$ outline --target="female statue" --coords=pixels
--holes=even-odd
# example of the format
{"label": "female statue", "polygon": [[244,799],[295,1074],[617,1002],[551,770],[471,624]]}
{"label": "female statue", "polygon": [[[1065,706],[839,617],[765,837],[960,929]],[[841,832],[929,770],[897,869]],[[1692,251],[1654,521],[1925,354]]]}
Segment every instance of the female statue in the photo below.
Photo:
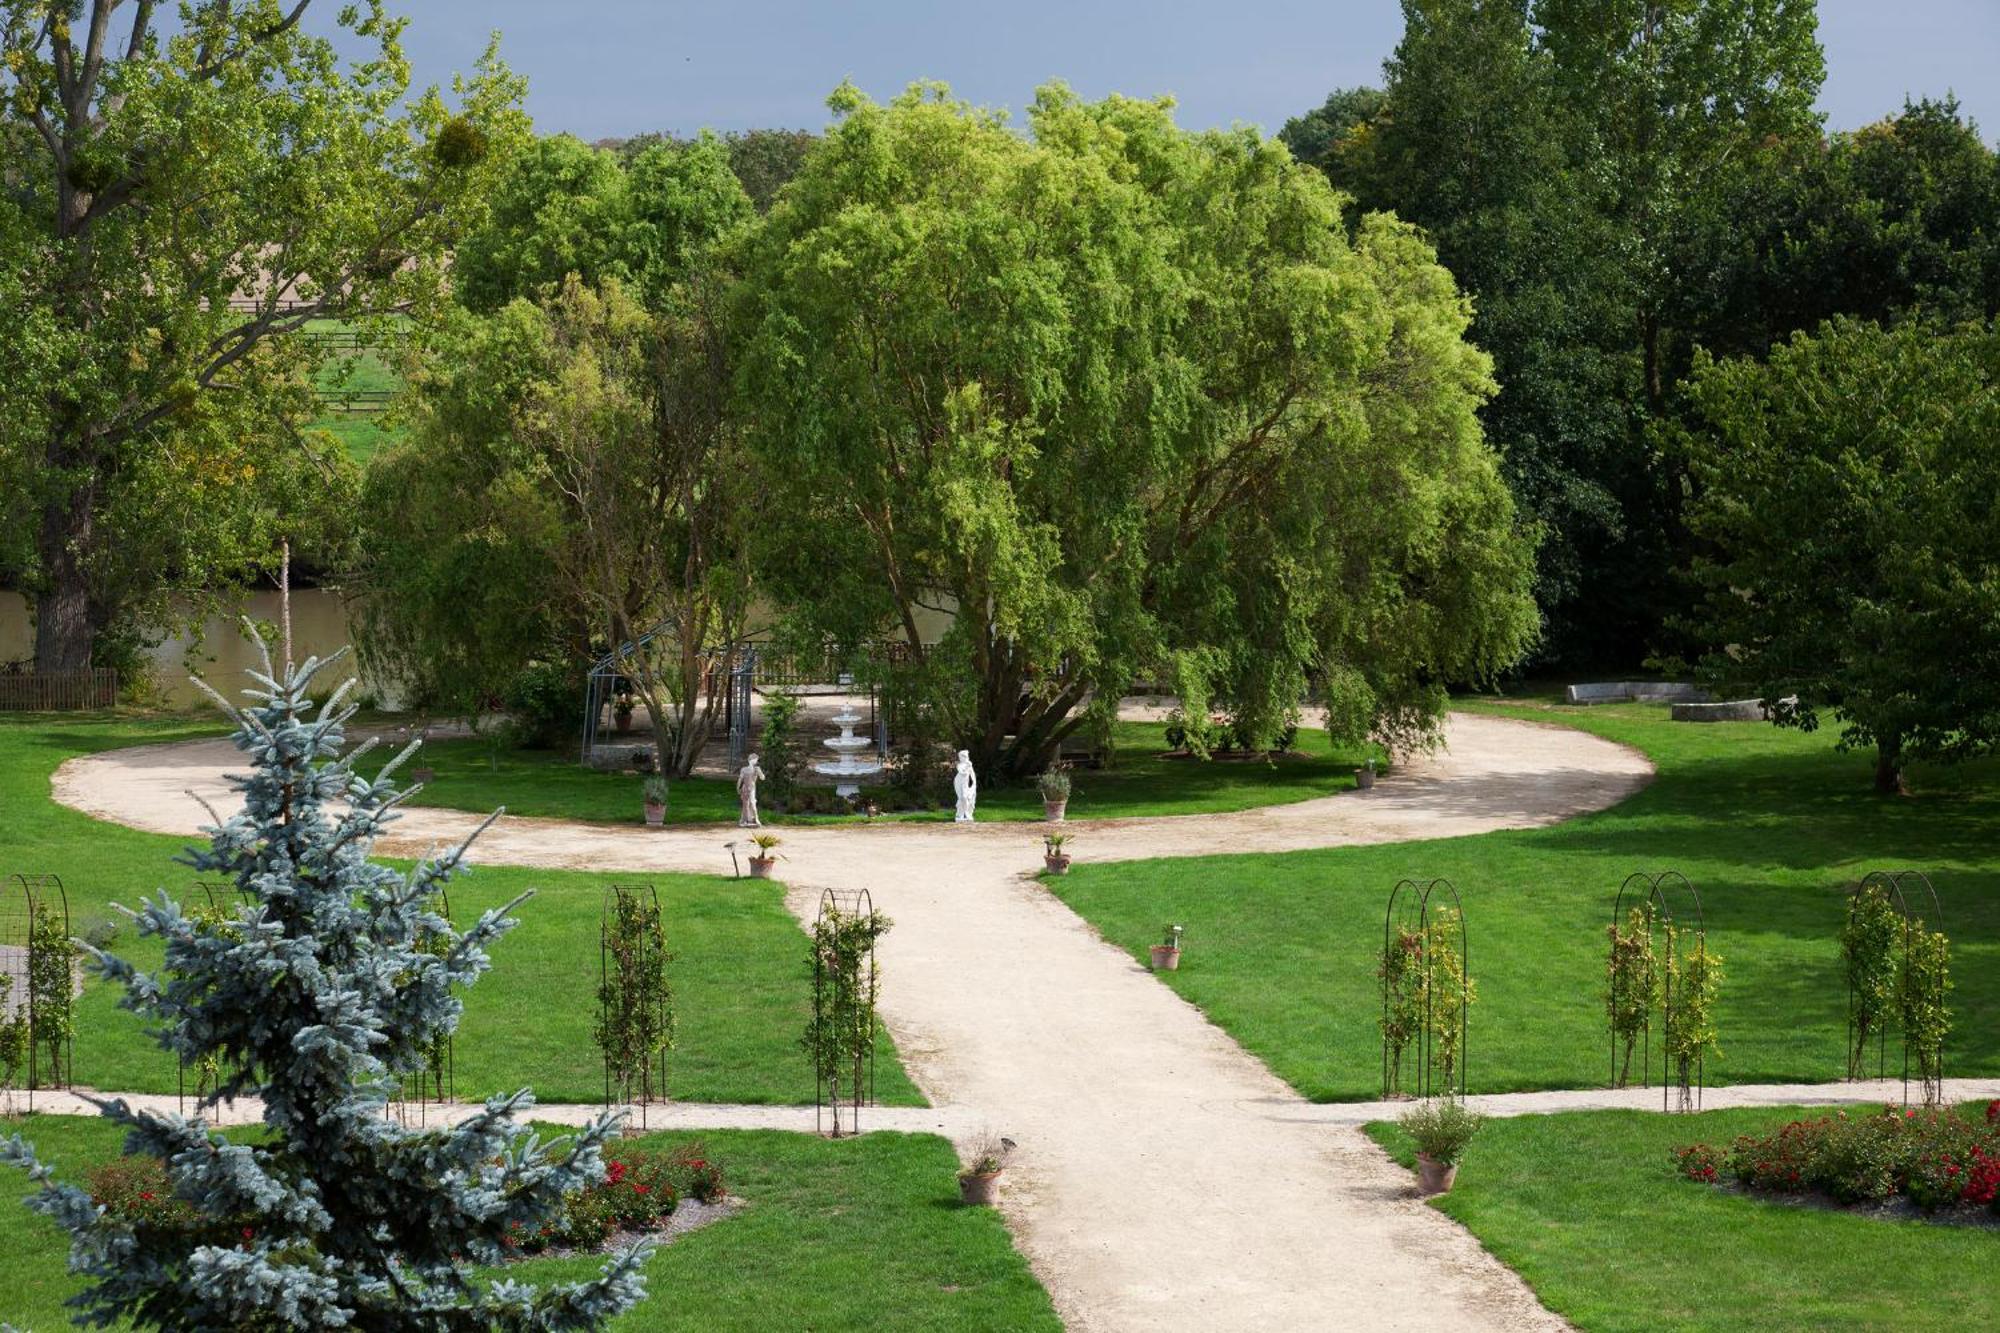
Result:
{"label": "female statue", "polygon": [[957,765],[953,780],[953,787],[956,798],[955,822],[973,822],[978,790],[977,778],[967,750],[959,750],[957,756]]}

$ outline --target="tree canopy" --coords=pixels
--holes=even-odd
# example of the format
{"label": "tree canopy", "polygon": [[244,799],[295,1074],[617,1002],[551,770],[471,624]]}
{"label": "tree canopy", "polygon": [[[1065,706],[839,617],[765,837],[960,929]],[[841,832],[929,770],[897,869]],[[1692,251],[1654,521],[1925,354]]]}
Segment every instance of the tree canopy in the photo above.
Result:
{"label": "tree canopy", "polygon": [[740,252],[741,390],[755,404],[748,430],[773,501],[761,512],[768,590],[808,628],[852,644],[887,627],[917,650],[925,605],[957,612],[930,664],[948,730],[988,768],[1024,773],[1147,666],[1169,669],[1194,708],[1215,699],[1257,735],[1275,734],[1314,678],[1330,689],[1339,730],[1419,739],[1437,719],[1443,679],[1480,676],[1516,661],[1534,632],[1526,581],[1531,550],[1474,416],[1491,387],[1488,361],[1463,340],[1468,308],[1424,244],[1404,226],[1372,218],[1350,242],[1325,180],[1252,131],[1192,134],[1173,126],[1169,104],[1116,98],[1088,105],[1058,86],[1037,94],[1025,137],[935,85],[921,85],[884,107],[845,87],[832,100],[838,121]]}
{"label": "tree canopy", "polygon": [[1711,680],[1764,698],[1781,724],[1813,729],[1828,713],[1843,724],[1842,744],[1875,747],[1877,788],[1895,790],[1907,759],[1955,759],[1989,750],[2000,737],[2000,453],[2000,332],[1982,325],[1941,332],[1913,320],[1893,329],[1842,319],[1774,348],[1768,361],[1698,359],[1690,389],[1696,420],[1686,446],[1696,489],[1689,522],[1709,552],[1695,566],[1704,595],[1694,625],[1713,650],[1703,666]]}
{"label": "tree canopy", "polygon": [[282,8],[273,0],[187,7],[178,23],[164,25],[155,5],[14,0],[0,8],[6,57],[0,95],[0,258],[14,313],[0,330],[0,360],[10,384],[0,446],[5,518],[34,532],[34,543],[0,547],[35,606],[37,667],[75,671],[158,618],[176,593],[211,590],[265,561],[278,538],[308,524],[285,497],[301,493],[298,423],[308,411],[312,347],[288,336],[318,318],[410,309],[437,299],[446,250],[482,208],[491,173],[524,131],[519,85],[490,52],[450,106],[435,90],[410,97],[399,22],[374,2],[351,7],[344,20],[364,54],[344,65],[331,42],[301,30],[305,3]]}

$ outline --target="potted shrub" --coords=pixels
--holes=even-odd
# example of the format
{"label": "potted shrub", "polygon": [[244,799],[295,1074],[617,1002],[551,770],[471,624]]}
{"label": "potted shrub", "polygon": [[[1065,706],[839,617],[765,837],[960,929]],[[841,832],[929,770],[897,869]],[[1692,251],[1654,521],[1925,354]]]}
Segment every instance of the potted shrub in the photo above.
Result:
{"label": "potted shrub", "polygon": [[757,850],[749,859],[752,878],[761,879],[771,878],[776,861],[781,858],[773,849],[783,841],[776,834],[758,833],[751,838]]}
{"label": "potted shrub", "polygon": [[615,697],[613,716],[616,733],[620,735],[628,734],[631,730],[634,707],[633,698],[628,694],[620,694]]}
{"label": "potted shrub", "polygon": [[1416,1145],[1418,1157],[1418,1185],[1420,1193],[1427,1196],[1447,1192],[1452,1188],[1460,1161],[1469,1142],[1484,1118],[1450,1097],[1425,1102],[1411,1108],[1399,1118],[1399,1123]]}
{"label": "potted shrub", "polygon": [[1013,1146],[1010,1140],[988,1136],[976,1145],[968,1163],[957,1175],[962,1201],[965,1205],[990,1206],[996,1201],[999,1178],[1004,1168],[1004,1159]]}
{"label": "potted shrub", "polygon": [[1049,822],[1064,822],[1066,805],[1071,792],[1071,778],[1060,766],[1053,766],[1039,776],[1037,782],[1044,805],[1045,819]]}
{"label": "potted shrub", "polygon": [[1357,788],[1364,790],[1371,789],[1375,781],[1375,760],[1371,757],[1363,767],[1357,770],[1356,774]]}
{"label": "potted shrub", "polygon": [[660,774],[649,774],[643,779],[642,786],[645,823],[651,827],[663,826],[669,790],[668,780]]}
{"label": "potted shrub", "polygon": [[1178,969],[1181,951],[1179,942],[1183,933],[1183,927],[1179,925],[1169,925],[1163,942],[1150,947],[1150,961],[1154,971],[1170,971]]}
{"label": "potted shrub", "polygon": [[434,781],[436,776],[435,768],[427,766],[415,766],[410,769],[410,779],[413,784],[426,785]]}
{"label": "potted shrub", "polygon": [[1065,835],[1045,835],[1045,866],[1048,872],[1060,875],[1066,875],[1073,858],[1061,850],[1068,839]]}

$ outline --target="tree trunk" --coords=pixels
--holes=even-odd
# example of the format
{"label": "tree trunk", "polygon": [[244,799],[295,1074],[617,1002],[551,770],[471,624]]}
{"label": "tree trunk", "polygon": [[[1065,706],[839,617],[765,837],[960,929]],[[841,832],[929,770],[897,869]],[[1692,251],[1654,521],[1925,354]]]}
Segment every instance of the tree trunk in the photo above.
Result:
{"label": "tree trunk", "polygon": [[1874,786],[1877,793],[1897,794],[1903,791],[1900,758],[1900,736],[1888,736],[1878,739]]}
{"label": "tree trunk", "polygon": [[40,585],[35,594],[35,670],[39,672],[66,672],[87,670],[92,662],[92,627],[88,581],[83,558],[92,541],[97,483],[94,476],[44,504],[37,534],[37,550],[40,566]]}

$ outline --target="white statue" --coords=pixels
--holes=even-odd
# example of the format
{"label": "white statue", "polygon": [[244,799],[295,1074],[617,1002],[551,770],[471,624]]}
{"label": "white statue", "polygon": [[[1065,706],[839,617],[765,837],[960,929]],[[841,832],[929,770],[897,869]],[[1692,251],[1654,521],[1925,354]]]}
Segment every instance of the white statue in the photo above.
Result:
{"label": "white statue", "polygon": [[757,782],[769,776],[760,769],[758,753],[751,753],[737,776],[736,789],[739,799],[739,826],[748,828],[761,827],[757,803]]}
{"label": "white statue", "polygon": [[953,787],[956,797],[955,822],[973,822],[978,792],[978,781],[967,750],[959,750],[957,756],[957,765],[953,780]]}

